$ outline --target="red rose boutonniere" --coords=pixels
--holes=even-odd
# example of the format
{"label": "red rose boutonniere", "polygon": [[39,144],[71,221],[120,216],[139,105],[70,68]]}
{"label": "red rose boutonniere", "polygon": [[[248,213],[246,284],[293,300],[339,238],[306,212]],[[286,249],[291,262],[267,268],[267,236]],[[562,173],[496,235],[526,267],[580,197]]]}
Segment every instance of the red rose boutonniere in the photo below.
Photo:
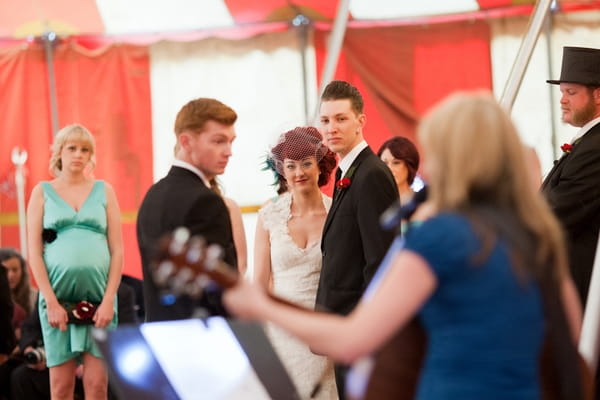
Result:
{"label": "red rose boutonniere", "polygon": [[351,181],[348,177],[344,177],[337,182],[336,186],[340,189],[344,189],[350,186],[351,185]]}
{"label": "red rose boutonniere", "polygon": [[573,146],[569,143],[566,143],[560,146],[560,147],[563,152],[563,155],[567,154],[571,152]]}
{"label": "red rose boutonniere", "polygon": [[355,171],[356,167],[352,166],[347,172],[344,176],[344,177],[339,180],[336,184],[336,189],[343,190],[349,187],[352,183],[351,179]]}

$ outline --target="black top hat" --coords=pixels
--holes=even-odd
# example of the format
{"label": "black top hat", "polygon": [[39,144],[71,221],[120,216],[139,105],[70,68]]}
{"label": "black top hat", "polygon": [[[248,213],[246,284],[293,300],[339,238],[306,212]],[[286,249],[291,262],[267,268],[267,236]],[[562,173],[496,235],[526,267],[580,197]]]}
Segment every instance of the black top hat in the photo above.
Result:
{"label": "black top hat", "polygon": [[547,82],[552,84],[569,83],[575,83],[590,86],[600,86],[600,49],[577,47],[563,47],[563,53],[561,73],[559,80],[547,80]]}

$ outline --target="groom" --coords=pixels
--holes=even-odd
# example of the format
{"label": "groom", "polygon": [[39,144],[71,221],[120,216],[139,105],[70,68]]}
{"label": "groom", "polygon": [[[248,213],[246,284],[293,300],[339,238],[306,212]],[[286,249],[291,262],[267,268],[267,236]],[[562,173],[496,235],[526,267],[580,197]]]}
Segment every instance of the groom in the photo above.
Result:
{"label": "groom", "polygon": [[[316,301],[317,307],[337,314],[348,315],[358,302],[393,240],[393,233],[384,232],[380,227],[379,217],[398,197],[398,191],[389,168],[375,155],[363,138],[363,129],[366,122],[366,117],[363,111],[363,98],[355,87],[344,81],[332,81],[325,89],[321,97],[320,114],[320,131],[329,147],[340,159],[332,205],[324,225],[321,247],[323,259],[322,268]],[[347,370],[346,366],[336,365],[336,382],[341,399],[345,398],[344,393],[345,375]]]}

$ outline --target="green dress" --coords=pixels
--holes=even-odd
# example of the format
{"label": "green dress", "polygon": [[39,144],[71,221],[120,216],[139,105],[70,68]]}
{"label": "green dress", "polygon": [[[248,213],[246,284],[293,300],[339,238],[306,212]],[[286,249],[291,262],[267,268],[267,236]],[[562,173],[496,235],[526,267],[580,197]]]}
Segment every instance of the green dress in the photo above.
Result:
{"label": "green dress", "polygon": [[[43,256],[50,283],[59,301],[70,302],[86,301],[100,303],[105,292],[110,264],[110,255],[107,237],[107,220],[105,186],[103,181],[96,181],[88,197],[79,211],[75,210],[59,196],[49,182],[42,182],[44,197],[44,213],[43,217],[44,241]],[[39,310],[48,367],[55,366],[80,356],[84,351],[100,358],[100,353],[90,334],[93,325],[82,325],[68,324],[65,332],[50,326],[48,322],[46,302],[40,293],[39,302]],[[115,315],[108,329],[116,328],[117,320],[117,301],[114,299]]]}

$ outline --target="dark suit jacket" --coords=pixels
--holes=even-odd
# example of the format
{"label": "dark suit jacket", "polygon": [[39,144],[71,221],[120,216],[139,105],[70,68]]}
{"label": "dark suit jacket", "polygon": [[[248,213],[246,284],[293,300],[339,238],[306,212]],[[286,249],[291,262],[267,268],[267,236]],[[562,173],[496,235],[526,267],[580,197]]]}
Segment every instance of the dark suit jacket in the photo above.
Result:
{"label": "dark suit jacket", "polygon": [[587,297],[596,247],[600,228],[600,124],[597,124],[581,138],[579,142],[573,146],[571,152],[563,156],[555,165],[545,179],[542,185],[542,190],[554,212],[560,221],[565,231],[568,250],[570,269],[584,306]]}
{"label": "dark suit jacket", "polygon": [[144,281],[144,296],[146,321],[169,320],[189,318],[198,307],[204,308],[212,315],[227,315],[220,301],[220,293],[216,291],[205,292],[201,299],[192,299],[185,296],[177,297],[172,304],[165,303],[161,292],[152,279],[152,262],[154,258],[158,239],[180,226],[187,227],[192,235],[202,235],[209,244],[216,243],[224,249],[224,261],[236,268],[236,255],[228,209],[220,196],[206,186],[196,174],[184,168],[173,166],[166,177],[153,185],[145,196],[139,211],[137,222],[137,236],[142,262]]}
{"label": "dark suit jacket", "polygon": [[135,324],[139,322],[137,317],[135,305],[135,291],[133,287],[122,281],[121,282],[117,290],[118,312],[118,325],[127,324]]}
{"label": "dark suit jacket", "polygon": [[322,268],[316,302],[318,306],[335,313],[347,315],[358,302],[393,240],[393,232],[385,232],[380,228],[379,217],[398,197],[398,190],[389,168],[367,146],[357,157],[349,169],[354,168],[350,186],[336,191],[333,203],[325,222],[321,246],[323,259]]}

